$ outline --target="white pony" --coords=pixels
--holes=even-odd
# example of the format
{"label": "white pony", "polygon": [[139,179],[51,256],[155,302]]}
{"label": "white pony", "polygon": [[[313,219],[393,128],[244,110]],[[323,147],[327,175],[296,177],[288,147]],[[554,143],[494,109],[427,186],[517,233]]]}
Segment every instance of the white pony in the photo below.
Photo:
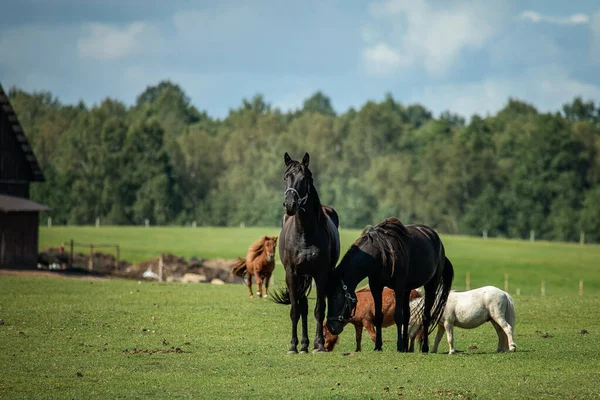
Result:
{"label": "white pony", "polygon": [[[511,352],[517,350],[513,339],[515,320],[514,302],[509,294],[493,286],[486,286],[481,288],[463,292],[451,291],[448,297],[444,312],[438,325],[438,330],[431,353],[436,353],[444,332],[447,331],[447,339],[449,346],[449,354],[455,354],[453,328],[454,326],[466,329],[472,329],[480,326],[489,320],[494,327],[498,336],[498,352]],[[419,297],[417,300],[422,301]]]}

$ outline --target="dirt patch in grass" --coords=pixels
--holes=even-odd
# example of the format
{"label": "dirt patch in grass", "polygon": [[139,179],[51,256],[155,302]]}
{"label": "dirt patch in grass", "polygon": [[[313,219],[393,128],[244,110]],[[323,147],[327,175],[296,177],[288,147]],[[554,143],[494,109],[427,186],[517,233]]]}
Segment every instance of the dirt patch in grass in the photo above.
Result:
{"label": "dirt patch in grass", "polygon": [[178,347],[176,348],[172,347],[169,349],[130,349],[132,350],[126,349],[121,352],[124,354],[167,354],[174,353],[178,354],[183,353],[187,353],[189,352],[185,351]]}

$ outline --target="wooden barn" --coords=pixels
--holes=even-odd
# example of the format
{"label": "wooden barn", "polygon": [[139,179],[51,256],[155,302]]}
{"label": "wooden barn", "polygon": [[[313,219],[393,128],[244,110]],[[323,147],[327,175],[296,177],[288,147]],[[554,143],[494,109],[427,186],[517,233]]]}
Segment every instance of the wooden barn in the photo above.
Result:
{"label": "wooden barn", "polygon": [[40,211],[50,211],[49,207],[34,202],[29,199],[29,185],[33,182],[40,182],[44,180],[43,174],[15,113],[3,88],[0,83],[0,268],[15,268],[24,267],[35,268],[37,264],[38,246],[38,224]]}

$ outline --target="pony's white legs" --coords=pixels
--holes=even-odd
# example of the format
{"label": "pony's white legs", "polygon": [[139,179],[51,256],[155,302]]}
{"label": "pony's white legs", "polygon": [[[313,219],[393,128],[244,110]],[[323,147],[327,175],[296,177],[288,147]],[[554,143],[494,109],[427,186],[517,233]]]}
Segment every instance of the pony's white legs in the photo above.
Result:
{"label": "pony's white legs", "polygon": [[[506,337],[506,345],[502,347],[502,351],[516,351],[516,345],[514,342],[513,337],[514,313],[514,307],[510,298],[507,298],[508,301],[503,304],[505,306],[499,305],[490,310],[490,312],[492,319],[501,329]],[[507,322],[507,319],[510,320],[511,323]],[[502,307],[505,310],[501,310]]]}
{"label": "pony's white legs", "polygon": [[506,320],[503,318],[499,321],[497,321],[498,324],[503,331],[506,336],[507,342],[508,342],[506,347],[504,351],[510,351],[508,352],[516,351],[516,344],[514,343],[513,336],[513,330],[512,326],[508,324]]}
{"label": "pony's white legs", "polygon": [[431,351],[433,353],[437,353],[438,347],[441,340],[443,336],[445,330],[443,324],[441,323],[438,324],[438,330],[435,339],[433,347]]}
{"label": "pony's white legs", "polygon": [[448,346],[449,344],[449,353],[447,354],[454,354],[455,352],[454,344],[453,329],[453,324],[450,323],[446,321],[444,323],[444,327],[446,331]]}
{"label": "pony's white legs", "polygon": [[492,324],[496,331],[498,338],[498,343],[497,352],[506,352],[509,350],[508,347],[508,340],[506,335],[502,328],[493,320],[490,320],[491,325]]}

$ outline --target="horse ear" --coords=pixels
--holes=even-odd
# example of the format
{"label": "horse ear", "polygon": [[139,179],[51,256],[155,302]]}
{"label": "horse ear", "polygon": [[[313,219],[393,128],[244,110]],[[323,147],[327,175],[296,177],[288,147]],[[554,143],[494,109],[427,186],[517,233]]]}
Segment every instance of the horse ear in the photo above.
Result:
{"label": "horse ear", "polygon": [[278,238],[278,236],[274,236],[273,239],[276,245]]}
{"label": "horse ear", "polygon": [[290,164],[292,160],[288,153],[286,152],[285,151],[284,158],[284,162],[286,166],[290,166],[288,165]]}
{"label": "horse ear", "polygon": [[306,152],[302,160],[302,164],[306,167],[310,166],[309,165],[309,154],[307,153]]}

